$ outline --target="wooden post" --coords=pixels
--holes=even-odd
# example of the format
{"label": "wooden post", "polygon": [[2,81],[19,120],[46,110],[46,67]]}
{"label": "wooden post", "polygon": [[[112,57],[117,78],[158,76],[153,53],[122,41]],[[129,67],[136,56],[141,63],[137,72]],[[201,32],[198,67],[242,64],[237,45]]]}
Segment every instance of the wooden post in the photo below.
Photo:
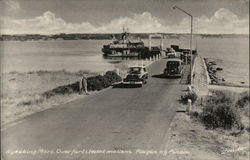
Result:
{"label": "wooden post", "polygon": [[151,35],[149,35],[149,51],[151,51],[151,44],[152,46],[151,41]]}
{"label": "wooden post", "polygon": [[188,103],[187,110],[185,110],[189,113],[188,114],[192,111],[192,100],[190,99],[188,99]]}

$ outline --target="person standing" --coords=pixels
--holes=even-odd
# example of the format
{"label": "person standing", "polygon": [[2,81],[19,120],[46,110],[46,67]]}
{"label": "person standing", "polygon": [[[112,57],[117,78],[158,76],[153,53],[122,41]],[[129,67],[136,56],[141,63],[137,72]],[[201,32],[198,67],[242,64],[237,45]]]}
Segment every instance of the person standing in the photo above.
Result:
{"label": "person standing", "polygon": [[86,95],[89,95],[87,87],[87,76],[85,74],[83,77],[83,81],[82,82],[84,90]]}
{"label": "person standing", "polygon": [[79,87],[79,94],[83,94],[82,93],[84,89],[85,94],[88,95],[89,95],[87,88],[87,79],[86,75],[83,75],[81,79],[80,78]]}

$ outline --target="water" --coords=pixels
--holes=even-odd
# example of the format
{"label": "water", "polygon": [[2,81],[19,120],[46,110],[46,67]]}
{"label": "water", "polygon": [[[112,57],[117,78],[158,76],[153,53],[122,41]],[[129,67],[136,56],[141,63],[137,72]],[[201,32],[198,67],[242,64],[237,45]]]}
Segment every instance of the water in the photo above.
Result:
{"label": "water", "polygon": [[[110,40],[69,40],[67,41],[60,40],[56,41],[27,41],[23,42],[15,41],[8,41],[0,42],[1,52],[1,65],[2,72],[18,71],[23,72],[39,70],[59,70],[64,69],[68,71],[88,70],[95,72],[111,70],[115,69],[122,60],[115,60],[103,59],[101,49],[102,45],[110,43]],[[209,38],[207,39],[197,39],[198,51],[203,56],[215,59],[220,67],[224,68],[222,73],[226,80],[237,84],[243,81],[247,84],[249,84],[249,38]],[[182,48],[189,48],[189,39],[166,39],[164,42],[164,48],[174,44],[178,45]],[[159,40],[154,40],[152,45],[159,44]],[[129,64],[132,60],[129,60],[124,62]],[[147,44],[148,44],[148,40],[142,40]],[[140,62],[133,60],[133,62],[140,63]],[[194,49],[196,44],[194,39]]]}
{"label": "water", "polygon": [[103,44],[107,43],[109,41],[83,40],[76,41],[29,41],[25,42],[13,41],[8,41],[2,42],[1,46],[3,46],[3,72],[17,71],[25,72],[27,71],[42,70],[59,70],[64,69],[70,71],[86,70],[95,71],[107,70],[115,68],[112,65],[112,64],[102,58],[101,48]]}
{"label": "water", "polygon": [[205,39],[201,40],[200,45],[198,49],[200,54],[213,59],[215,60],[218,66],[223,68],[223,71],[218,72],[219,75],[220,73],[220,77],[222,77],[228,82],[236,84],[241,84],[241,82],[243,82],[247,85],[249,85],[249,39],[247,38],[225,38],[221,39]]}

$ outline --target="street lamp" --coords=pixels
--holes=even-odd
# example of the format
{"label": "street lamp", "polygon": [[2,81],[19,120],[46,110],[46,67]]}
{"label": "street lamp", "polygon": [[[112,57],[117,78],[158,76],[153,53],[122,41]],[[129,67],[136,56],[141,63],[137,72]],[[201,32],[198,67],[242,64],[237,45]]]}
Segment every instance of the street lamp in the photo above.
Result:
{"label": "street lamp", "polygon": [[191,77],[191,82],[189,83],[192,83],[192,60],[193,62],[192,57],[192,46],[193,32],[193,16],[189,13],[182,9],[177,6],[173,6],[173,9],[177,9],[181,11],[191,17],[191,25],[190,40],[190,53],[191,57],[189,58],[191,58],[190,63],[190,68],[191,76],[190,79]]}

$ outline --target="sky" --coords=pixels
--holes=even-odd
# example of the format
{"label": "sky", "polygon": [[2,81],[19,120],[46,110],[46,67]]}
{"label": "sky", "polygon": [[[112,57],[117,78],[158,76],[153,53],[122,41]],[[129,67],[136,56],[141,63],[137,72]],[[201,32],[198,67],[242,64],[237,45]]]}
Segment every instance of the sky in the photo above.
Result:
{"label": "sky", "polygon": [[131,33],[153,33],[157,32],[170,33],[190,33],[190,17],[182,12],[172,8],[176,5],[193,15],[193,29],[194,33],[213,34],[249,34],[249,0],[0,0],[0,34],[47,34],[70,33],[121,33],[123,27],[127,27]]}

